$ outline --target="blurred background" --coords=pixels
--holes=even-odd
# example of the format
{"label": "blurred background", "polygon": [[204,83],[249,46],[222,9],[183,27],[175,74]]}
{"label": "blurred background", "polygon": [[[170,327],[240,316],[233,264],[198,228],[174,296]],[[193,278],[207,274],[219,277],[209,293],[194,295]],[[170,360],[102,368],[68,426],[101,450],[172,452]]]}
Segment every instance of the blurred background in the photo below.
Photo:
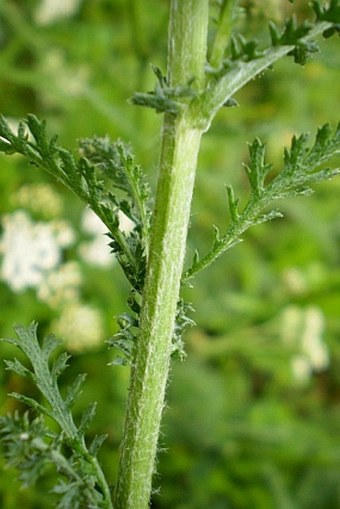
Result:
{"label": "blurred background", "polygon": [[[292,199],[280,205],[285,218],[250,230],[242,242],[195,280],[193,289],[186,289],[185,298],[194,304],[196,326],[185,335],[187,360],[173,364],[163,425],[152,509],[338,509],[340,505],[340,220],[339,208],[340,179],[318,185],[312,197]],[[0,110],[14,127],[29,111],[47,120],[50,134],[58,133],[61,144],[76,151],[78,138],[107,134],[132,144],[137,160],[146,171],[151,187],[155,186],[162,116],[128,103],[133,92],[153,89],[154,79],[149,63],[166,69],[166,37],[169,0],[1,0],[0,5]],[[100,455],[109,479],[114,482],[129,376],[128,367],[106,367],[114,355],[104,342],[117,330],[115,316],[124,311],[128,288],[118,266],[108,249],[104,226],[69,192],[21,157],[0,157],[0,336],[11,337],[13,323],[39,322],[41,335],[52,331],[62,338],[73,359],[63,379],[66,385],[77,372],[89,373],[75,412],[78,416],[89,401],[98,400],[98,411],[92,431],[109,435]],[[339,40],[320,41],[322,51],[301,67],[288,58],[245,87],[236,97],[240,106],[221,110],[202,142],[189,237],[188,260],[195,248],[204,253],[213,241],[213,223],[224,230],[228,220],[225,183],[232,183],[243,204],[249,192],[242,165],[248,158],[247,142],[258,136],[267,143],[268,158],[278,170],[282,163],[282,151],[294,133],[309,132],[314,138],[317,126],[330,121],[335,128],[339,109]],[[51,470],[37,488],[20,490],[14,469],[6,469],[0,458],[0,506],[5,509],[54,507],[54,495],[49,493],[55,473]],[[237,25],[243,33],[268,41],[265,17],[281,23],[292,8],[288,0],[241,1],[244,8]],[[0,366],[0,414],[23,408],[5,395],[12,391],[31,393],[26,381],[4,370]],[[309,15],[306,1],[294,4],[300,19]],[[1,342],[0,359],[13,357],[13,348]]]}

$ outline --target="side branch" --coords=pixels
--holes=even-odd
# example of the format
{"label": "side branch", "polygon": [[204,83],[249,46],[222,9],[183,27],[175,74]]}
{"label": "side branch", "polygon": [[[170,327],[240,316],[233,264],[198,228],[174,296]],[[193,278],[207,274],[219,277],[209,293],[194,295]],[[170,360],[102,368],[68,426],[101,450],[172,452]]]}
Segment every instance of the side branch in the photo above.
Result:
{"label": "side branch", "polygon": [[[200,126],[204,131],[208,130],[213,119],[220,108],[239,90],[246,84],[281,58],[294,50],[296,44],[289,44],[287,45],[279,45],[272,47],[264,52],[260,56],[249,61],[226,61],[226,69],[221,69],[217,76],[212,75],[203,93],[198,97],[192,100],[190,107],[194,117],[199,118]],[[328,22],[319,22],[312,28],[311,28],[306,36],[299,39],[299,43],[304,44],[330,29],[333,25]]]}

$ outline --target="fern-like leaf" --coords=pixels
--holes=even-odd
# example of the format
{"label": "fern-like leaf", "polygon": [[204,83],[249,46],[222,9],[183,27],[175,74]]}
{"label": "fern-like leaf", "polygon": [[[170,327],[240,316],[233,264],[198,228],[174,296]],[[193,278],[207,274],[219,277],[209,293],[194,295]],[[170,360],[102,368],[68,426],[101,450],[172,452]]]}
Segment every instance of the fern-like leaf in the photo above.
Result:
{"label": "fern-like leaf", "polygon": [[[13,133],[4,117],[0,116],[0,151],[9,154],[20,153],[35,165],[45,170],[61,182],[91,208],[107,227],[112,242],[111,246],[116,254],[126,276],[133,287],[140,286],[148,251],[149,219],[150,214],[149,203],[149,190],[140,167],[135,164],[130,150],[120,141],[115,143],[107,138],[98,138],[80,141],[80,157],[77,161],[71,152],[58,145],[56,136],[48,138],[45,122],[30,114],[20,122],[17,133]],[[136,223],[133,234],[121,231],[119,217],[120,209]],[[123,190],[124,198],[118,196]]]}
{"label": "fern-like leaf", "polygon": [[330,126],[326,124],[318,130],[314,144],[309,148],[308,143],[308,135],[293,136],[290,149],[284,149],[283,168],[270,182],[266,184],[266,177],[272,166],[265,162],[265,145],[257,138],[249,147],[249,162],[245,167],[251,190],[250,198],[241,213],[238,209],[238,200],[235,199],[233,190],[231,186],[227,186],[227,193],[230,215],[230,223],[224,235],[220,234],[216,227],[213,243],[209,252],[202,259],[196,254],[191,266],[183,275],[183,283],[189,279],[209,265],[224,252],[242,240],[241,235],[252,226],[283,216],[278,210],[263,211],[280,199],[309,194],[314,191],[310,186],[321,181],[327,180],[340,173],[340,169],[323,168],[324,164],[329,162],[334,156],[340,152],[340,123],[334,134]]}
{"label": "fern-like leaf", "polygon": [[24,487],[34,485],[45,472],[52,463],[50,453],[52,449],[60,447],[57,438],[49,433],[41,417],[35,419],[30,421],[28,412],[21,416],[16,412],[12,415],[0,416],[0,442],[4,450],[6,460],[9,465],[18,469],[20,473],[20,479]]}
{"label": "fern-like leaf", "polygon": [[[41,418],[30,422],[26,413],[22,418],[17,414],[0,419],[0,439],[5,447],[8,461],[21,470],[21,478],[26,485],[36,482],[48,464],[54,465],[63,478],[59,486],[68,486],[75,498],[66,496],[57,486],[56,491],[61,496],[58,507],[73,509],[76,499],[82,508],[95,507],[99,509],[112,509],[110,491],[95,456],[103,440],[98,439],[91,447],[91,451],[86,447],[85,433],[95,413],[95,404],[91,404],[85,411],[79,425],[75,423],[70,409],[79,393],[81,384],[84,380],[84,375],[79,375],[69,389],[64,400],[58,386],[58,379],[66,368],[69,357],[65,352],[56,357],[53,355],[60,346],[60,342],[51,334],[40,343],[37,336],[37,326],[34,322],[29,327],[15,326],[17,337],[5,340],[20,349],[31,363],[31,368],[26,367],[18,361],[6,361],[6,367],[18,374],[31,378],[45,399],[42,403],[32,397],[12,392],[11,396],[34,409],[39,415],[47,415],[59,425],[61,433],[57,436],[49,432]],[[61,449],[65,444],[70,452],[66,457]]]}
{"label": "fern-like leaf", "polygon": [[[129,147],[120,141],[113,142],[107,137],[81,140],[79,144],[80,157],[77,161],[72,153],[58,145],[56,137],[48,138],[46,131],[46,123],[29,114],[19,125],[17,134],[12,131],[4,117],[0,117],[0,150],[8,154],[17,153],[22,154],[35,164],[51,174],[82,199],[92,209],[108,228],[109,244],[132,288],[131,293],[140,296],[143,289],[148,255],[151,208],[150,207],[150,191],[142,170],[136,163]],[[120,336],[116,337],[116,345],[124,348],[126,354],[131,350],[127,330],[122,330]],[[67,365],[67,357],[63,355],[54,364],[52,375],[56,380]],[[120,226],[120,211],[133,221],[134,227],[132,231],[123,231]],[[56,344],[53,338],[47,338],[43,350],[48,358]],[[166,84],[159,71],[156,72],[161,90]],[[138,312],[131,308],[138,322]],[[182,96],[179,90],[174,90],[175,95]],[[130,300],[130,304],[134,305],[134,299]],[[16,369],[21,369],[18,364]]]}

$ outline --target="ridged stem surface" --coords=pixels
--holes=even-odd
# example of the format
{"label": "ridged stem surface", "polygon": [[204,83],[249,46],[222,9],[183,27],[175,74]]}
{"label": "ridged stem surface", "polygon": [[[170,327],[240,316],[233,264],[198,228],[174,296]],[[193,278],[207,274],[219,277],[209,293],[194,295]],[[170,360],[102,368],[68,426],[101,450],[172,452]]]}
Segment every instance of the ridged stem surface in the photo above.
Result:
{"label": "ridged stem surface", "polygon": [[[158,183],[151,235],[149,260],[143,296],[139,336],[132,368],[127,411],[120,457],[120,463],[114,501],[114,509],[148,509],[161,419],[170,364],[172,341],[186,242],[198,152],[202,132],[195,127],[195,121],[184,103],[182,112],[177,115],[166,113],[164,120]],[[169,30],[168,77],[171,86],[184,85],[190,80],[197,89],[203,84],[206,53],[208,14],[208,0],[172,0]]]}

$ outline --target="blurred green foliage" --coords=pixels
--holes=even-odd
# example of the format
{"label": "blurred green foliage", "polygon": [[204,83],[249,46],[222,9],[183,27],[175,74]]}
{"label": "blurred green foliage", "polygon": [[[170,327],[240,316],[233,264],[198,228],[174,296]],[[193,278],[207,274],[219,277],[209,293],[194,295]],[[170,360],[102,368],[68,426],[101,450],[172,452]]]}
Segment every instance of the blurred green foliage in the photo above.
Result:
{"label": "blurred green foliage", "polygon": [[[167,451],[160,454],[156,484],[163,486],[153,497],[152,509],[240,509],[251,507],[255,509],[337,509],[340,505],[340,315],[340,224],[339,207],[340,179],[319,185],[313,197],[293,199],[281,205],[285,218],[249,231],[243,242],[196,279],[193,289],[185,289],[187,299],[194,304],[197,327],[187,334],[187,361],[173,365],[160,447]],[[47,119],[50,133],[59,133],[62,143],[73,149],[77,138],[108,134],[132,143],[138,159],[155,185],[161,116],[127,104],[133,92],[152,89],[154,79],[149,63],[166,68],[166,47],[167,1],[110,0],[69,2],[69,13],[57,17],[53,10],[64,2],[11,0],[0,2],[0,111],[14,121],[30,112]],[[227,212],[224,183],[231,183],[245,198],[248,191],[241,164],[247,161],[247,142],[258,136],[266,141],[270,158],[280,167],[283,146],[289,144],[292,133],[309,131],[314,135],[316,127],[326,122],[337,123],[339,98],[339,42],[334,39],[321,44],[323,50],[302,68],[285,59],[236,95],[241,107],[222,110],[202,143],[187,254],[208,248],[213,236],[212,223],[224,228]],[[95,345],[87,345],[81,320],[76,343],[65,342],[75,356],[64,380],[79,372],[87,372],[86,390],[78,403],[79,416],[88,401],[99,401],[93,433],[110,434],[101,454],[109,479],[114,479],[129,369],[105,366],[113,357],[104,342],[116,329],[114,316],[124,311],[127,288],[117,265],[96,267],[79,254],[88,234],[82,227],[82,206],[76,199],[35,168],[18,158],[0,158],[0,212],[5,218],[22,208],[34,221],[46,222],[56,219],[67,221],[75,233],[75,242],[62,250],[61,265],[75,260],[82,275],[76,302],[100,312],[100,338]],[[64,309],[39,298],[34,288],[15,291],[4,281],[0,281],[0,335],[9,337],[14,322],[38,321],[46,332],[63,317]],[[53,496],[48,494],[49,479],[35,491],[19,489],[13,471],[0,468],[0,505],[5,509],[51,507]],[[37,208],[18,198],[21,187],[44,182],[59,196],[61,207],[48,215],[43,205]],[[246,11],[238,23],[241,30],[257,33],[259,38],[268,37],[262,30],[265,12],[261,1],[243,1]],[[33,390],[22,386],[24,382],[1,368],[0,413],[23,408],[7,398],[6,392]],[[291,8],[287,0],[266,1],[266,13],[278,20]],[[0,343],[0,358],[12,356],[11,346]],[[302,18],[305,14],[306,2],[300,1],[294,7]]]}

